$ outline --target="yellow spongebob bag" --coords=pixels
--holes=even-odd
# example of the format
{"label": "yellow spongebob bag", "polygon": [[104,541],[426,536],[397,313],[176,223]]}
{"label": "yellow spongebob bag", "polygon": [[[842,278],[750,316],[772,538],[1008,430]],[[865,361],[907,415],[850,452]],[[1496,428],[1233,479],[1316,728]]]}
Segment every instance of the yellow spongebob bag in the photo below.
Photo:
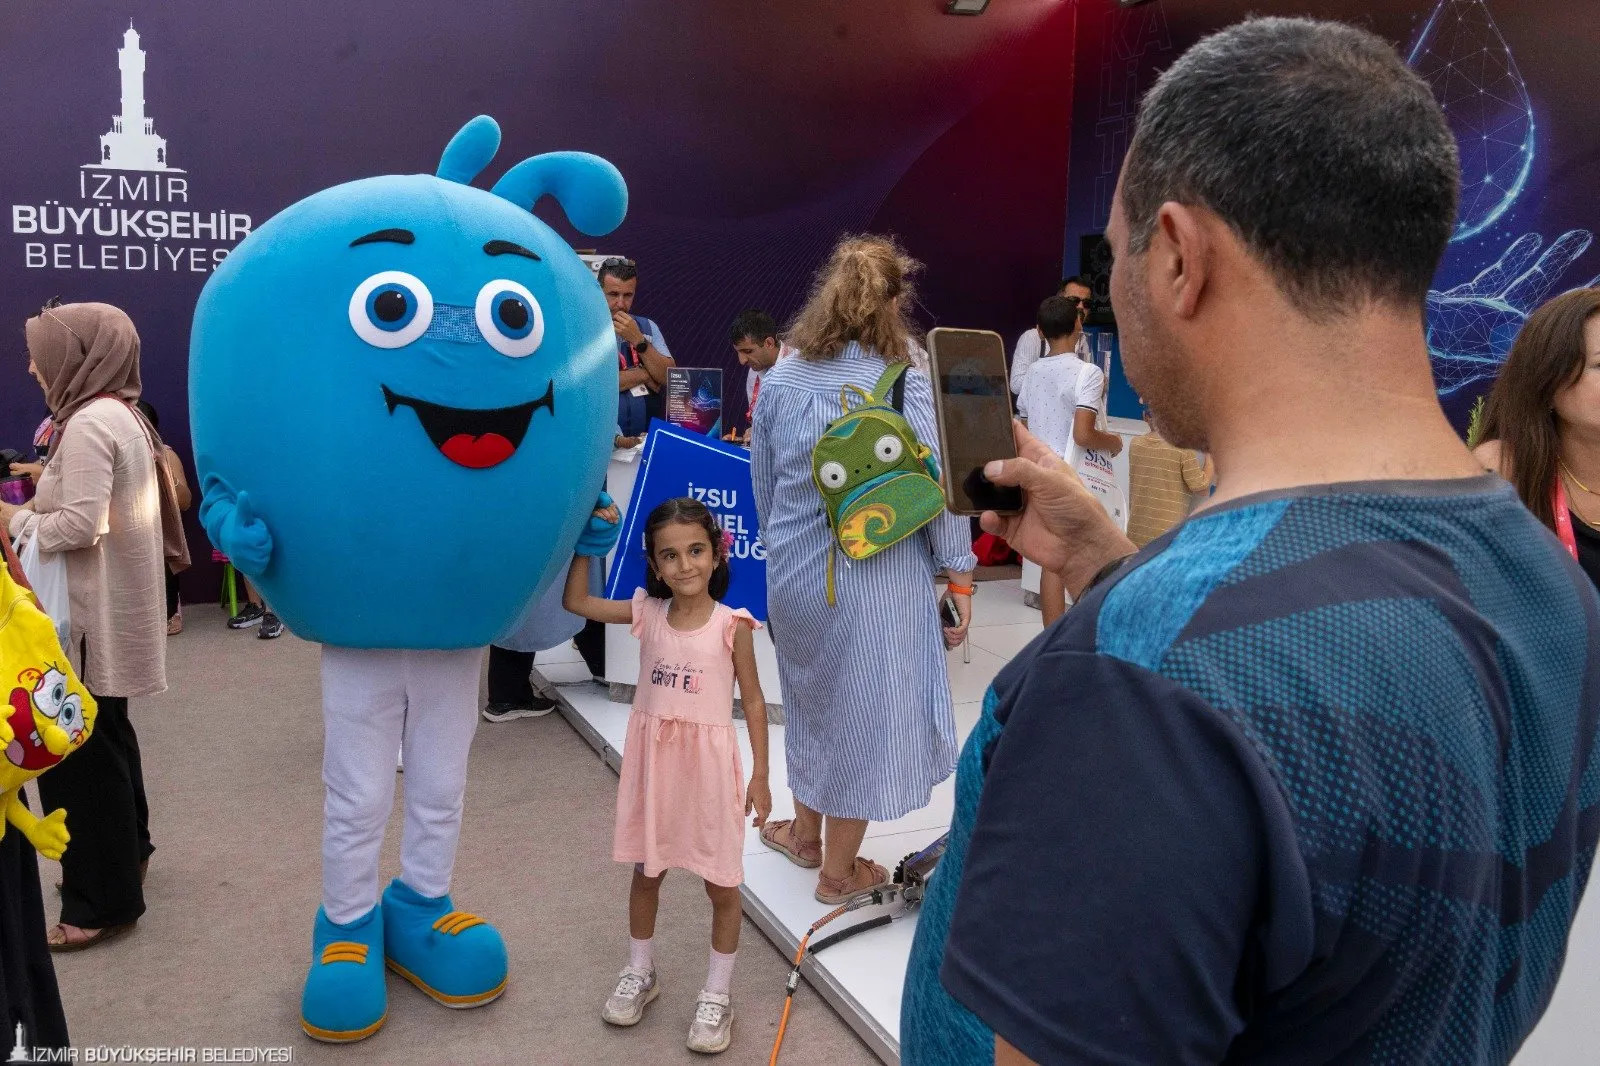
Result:
{"label": "yellow spongebob bag", "polygon": [[21,801],[20,788],[84,744],[92,732],[97,710],[94,699],[76,676],[58,640],[55,627],[28,588],[16,558],[4,536],[0,534],[0,548],[5,565],[0,567],[0,747],[5,751],[0,763],[0,836],[6,831],[6,821],[17,827],[42,855],[59,860],[69,839],[64,808],[39,819]]}

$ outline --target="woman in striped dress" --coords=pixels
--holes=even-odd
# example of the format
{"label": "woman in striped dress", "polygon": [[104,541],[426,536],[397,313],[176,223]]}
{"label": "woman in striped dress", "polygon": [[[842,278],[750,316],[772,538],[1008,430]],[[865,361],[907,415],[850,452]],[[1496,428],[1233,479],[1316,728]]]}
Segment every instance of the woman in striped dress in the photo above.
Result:
{"label": "woman in striped dress", "polygon": [[[786,338],[801,355],[778,363],[764,378],[752,429],[752,478],[767,560],[769,610],[783,690],[787,772],[796,807],[795,820],[770,823],[761,838],[802,867],[821,867],[816,897],[831,904],[888,880],[885,867],[857,857],[869,822],[896,819],[927,804],[932,787],[952,774],[957,752],[952,703],[944,649],[960,644],[970,620],[970,596],[955,596],[963,624],[941,632],[933,577],[942,570],[968,589],[975,564],[967,521],[944,512],[919,532],[863,561],[836,560],[836,606],[827,605],[826,573],[834,542],[812,474],[812,449],[830,422],[841,414],[840,389],[849,383],[870,392],[887,366],[883,353],[904,362],[914,337],[903,313],[915,264],[890,240],[863,236],[842,241],[820,273],[809,301]],[[923,442],[938,451],[931,381],[919,370],[906,372],[902,410]]]}

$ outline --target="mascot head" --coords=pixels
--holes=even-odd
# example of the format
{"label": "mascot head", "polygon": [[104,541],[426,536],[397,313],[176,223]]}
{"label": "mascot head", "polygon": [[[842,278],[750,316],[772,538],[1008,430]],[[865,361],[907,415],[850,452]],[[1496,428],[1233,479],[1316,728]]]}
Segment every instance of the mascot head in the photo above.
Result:
{"label": "mascot head", "polygon": [[436,174],[366,178],[316,193],[270,219],[238,246],[209,279],[194,315],[189,387],[196,461],[203,487],[211,480],[247,494],[273,536],[273,558],[257,584],[291,629],[309,639],[355,647],[452,648],[486,644],[505,631],[567,559],[600,487],[615,430],[617,377],[614,334],[604,299],[587,266],[530,208],[546,193],[557,200],[576,229],[598,236],[621,224],[627,189],[613,165],[581,152],[542,155],[514,165],[488,192],[470,185],[499,149],[499,127],[480,115],[450,140]]}

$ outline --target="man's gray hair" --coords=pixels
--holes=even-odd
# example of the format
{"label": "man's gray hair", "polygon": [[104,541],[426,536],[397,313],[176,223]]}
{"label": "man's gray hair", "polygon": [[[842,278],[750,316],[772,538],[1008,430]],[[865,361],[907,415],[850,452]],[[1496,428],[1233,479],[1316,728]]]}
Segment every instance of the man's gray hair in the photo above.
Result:
{"label": "man's gray hair", "polygon": [[1201,40],[1164,73],[1144,99],[1122,177],[1122,202],[1134,255],[1147,250],[1162,202],[1204,207],[1225,221],[1272,273],[1282,291],[1300,312],[1319,321],[1372,302],[1421,308],[1455,224],[1460,191],[1457,145],[1427,83],[1406,67],[1384,39],[1350,25],[1306,19],[1262,18],[1249,20]]}

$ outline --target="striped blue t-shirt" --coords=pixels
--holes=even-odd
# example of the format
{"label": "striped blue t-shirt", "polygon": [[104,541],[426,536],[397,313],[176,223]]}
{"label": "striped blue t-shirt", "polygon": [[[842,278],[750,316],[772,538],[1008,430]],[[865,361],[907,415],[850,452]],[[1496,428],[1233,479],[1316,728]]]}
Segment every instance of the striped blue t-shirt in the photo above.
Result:
{"label": "striped blue t-shirt", "polygon": [[1504,1064],[1547,1007],[1599,837],[1600,602],[1584,574],[1498,478],[1339,485],[1254,496],[1206,512],[1150,546],[1001,672],[959,762],[950,846],[921,913],[902,1006],[902,1057],[906,1064],[992,1062],[995,1032],[1038,1062]]}

